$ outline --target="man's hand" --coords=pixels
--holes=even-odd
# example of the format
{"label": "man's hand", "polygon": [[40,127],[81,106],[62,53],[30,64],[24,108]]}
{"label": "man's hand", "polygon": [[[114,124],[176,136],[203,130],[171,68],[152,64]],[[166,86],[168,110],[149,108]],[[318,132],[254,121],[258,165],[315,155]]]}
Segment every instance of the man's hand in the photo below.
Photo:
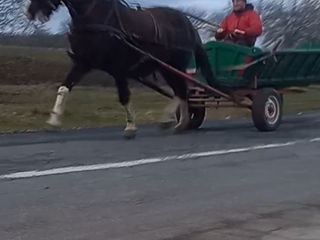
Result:
{"label": "man's hand", "polygon": [[221,34],[221,33],[225,32],[225,29],[221,28],[220,27],[217,31],[217,33]]}
{"label": "man's hand", "polygon": [[235,29],[234,31],[229,34],[229,38],[232,39],[239,39],[245,36],[246,32],[238,29]]}
{"label": "man's hand", "polygon": [[244,35],[246,34],[246,32],[238,29],[235,29],[234,32],[235,34]]}

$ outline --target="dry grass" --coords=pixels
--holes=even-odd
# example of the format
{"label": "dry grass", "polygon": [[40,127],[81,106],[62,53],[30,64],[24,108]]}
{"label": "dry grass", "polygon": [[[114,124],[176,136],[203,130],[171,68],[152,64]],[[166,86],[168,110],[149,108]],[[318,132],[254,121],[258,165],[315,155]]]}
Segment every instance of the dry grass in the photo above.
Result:
{"label": "dry grass", "polygon": [[[27,85],[50,84],[55,84],[57,85],[61,83],[70,69],[72,64],[65,50],[60,50],[54,49],[10,46],[0,46],[0,85]],[[113,82],[111,77],[105,73],[96,71],[86,75],[80,83],[84,85],[94,85],[113,86]]]}
{"label": "dry grass", "polygon": [[[44,123],[48,116],[56,96],[56,88],[48,85],[38,85],[36,86],[1,86],[0,91],[0,131],[4,132],[22,130],[40,130],[46,127]],[[118,101],[116,93],[114,89],[106,88],[98,88],[78,87],[72,93],[68,99],[63,128],[66,129],[82,127],[97,127],[115,125],[124,125],[125,121],[125,115]],[[133,89],[133,105],[136,112],[137,122],[140,124],[157,122],[168,100],[155,92],[144,89]],[[320,91],[316,89],[311,89],[307,92],[302,94],[289,95],[285,96],[285,101],[284,110],[286,114],[316,110],[320,109]],[[210,109],[208,113],[208,119],[220,119],[229,118],[250,117],[250,112],[245,109]]]}
{"label": "dry grass", "polygon": [[[45,128],[45,123],[56,97],[56,88],[51,86],[42,85],[40,86],[1,86],[0,95],[0,131],[4,132],[18,130],[34,130]],[[116,93],[114,89],[106,88],[85,88],[79,87],[74,90],[68,99],[63,128],[86,127],[96,127],[114,125],[121,125],[125,123],[125,115],[118,101]],[[144,123],[153,122],[160,117],[161,111],[168,100],[150,91],[139,89],[133,89],[133,104],[135,108],[138,123]]]}

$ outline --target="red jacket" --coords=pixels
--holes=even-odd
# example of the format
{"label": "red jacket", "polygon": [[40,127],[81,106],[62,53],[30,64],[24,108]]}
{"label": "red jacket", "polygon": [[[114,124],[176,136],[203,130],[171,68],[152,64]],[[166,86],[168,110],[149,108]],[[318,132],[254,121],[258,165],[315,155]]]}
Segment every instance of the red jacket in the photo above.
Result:
{"label": "red jacket", "polygon": [[[223,20],[220,27],[226,31],[222,33],[216,33],[216,40],[225,40],[249,46],[254,46],[255,43],[258,36],[262,35],[262,25],[261,20],[257,12],[250,9],[248,9],[240,13],[232,13]],[[245,32],[245,35],[234,34],[232,33],[237,29]]]}

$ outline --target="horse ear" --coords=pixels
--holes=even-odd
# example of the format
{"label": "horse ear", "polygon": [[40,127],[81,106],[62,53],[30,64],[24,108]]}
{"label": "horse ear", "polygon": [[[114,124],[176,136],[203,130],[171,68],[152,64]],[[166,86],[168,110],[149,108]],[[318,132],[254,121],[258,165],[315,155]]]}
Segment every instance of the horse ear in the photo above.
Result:
{"label": "horse ear", "polygon": [[62,4],[63,3],[62,0],[51,0],[52,3],[56,6],[58,6]]}

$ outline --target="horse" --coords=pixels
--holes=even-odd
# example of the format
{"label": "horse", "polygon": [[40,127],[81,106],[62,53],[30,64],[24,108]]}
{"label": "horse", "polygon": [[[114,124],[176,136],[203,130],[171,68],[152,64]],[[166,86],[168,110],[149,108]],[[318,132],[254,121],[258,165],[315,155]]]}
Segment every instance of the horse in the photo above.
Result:
{"label": "horse", "polygon": [[[163,127],[176,122],[174,129],[178,132],[186,130],[189,122],[188,97],[188,87],[186,81],[180,76],[159,64],[154,58],[158,59],[181,71],[185,71],[192,56],[195,56],[196,62],[207,81],[213,80],[213,76],[206,53],[203,47],[199,34],[190,21],[181,11],[167,7],[137,8],[132,8],[123,0],[30,0],[27,13],[30,20],[49,20],[53,12],[62,5],[66,6],[71,17],[71,22],[68,37],[70,47],[68,52],[73,64],[69,72],[57,91],[57,97],[49,118],[46,123],[53,127],[60,127],[67,96],[79,82],[83,76],[92,70],[101,70],[107,72],[114,78],[119,100],[126,114],[126,126],[124,130],[124,135],[130,138],[135,136],[137,129],[134,116],[130,102],[130,90],[128,86],[128,79],[140,79],[149,76],[157,71],[161,73],[166,82],[173,90],[174,98],[166,108],[160,121]],[[180,117],[177,123],[176,114],[179,108]]]}

